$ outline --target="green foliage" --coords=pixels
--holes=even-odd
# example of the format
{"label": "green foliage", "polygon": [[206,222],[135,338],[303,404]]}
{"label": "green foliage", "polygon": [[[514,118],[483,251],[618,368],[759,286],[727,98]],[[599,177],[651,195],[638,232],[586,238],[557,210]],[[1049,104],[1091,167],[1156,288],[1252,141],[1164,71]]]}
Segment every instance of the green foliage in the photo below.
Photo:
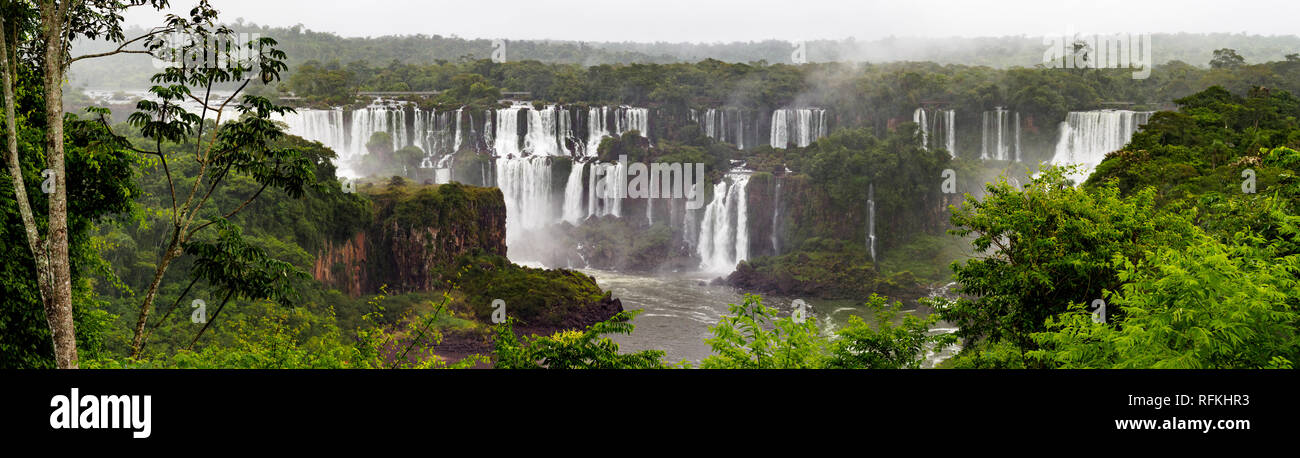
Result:
{"label": "green foliage", "polygon": [[607,296],[591,277],[579,272],[561,269],[542,269],[519,266],[500,256],[488,254],[469,254],[461,257],[442,274],[443,281],[455,282],[466,295],[465,299],[479,319],[487,321],[493,311],[491,305],[494,300],[500,299],[506,302],[510,317],[515,317],[529,325],[559,326],[569,318],[575,316],[584,308],[594,306]]}
{"label": "green foliage", "polygon": [[[85,358],[98,358],[105,348],[115,318],[95,289],[94,277],[107,289],[121,284],[100,252],[104,246],[91,236],[110,215],[128,210],[134,197],[140,194],[134,169],[138,159],[128,150],[128,145],[113,136],[101,121],[69,115],[64,119],[68,206],[69,258],[71,265],[74,321],[77,331],[79,355]],[[0,256],[9,261],[0,266],[0,368],[51,368],[54,364],[50,333],[37,286],[35,264],[28,246],[8,168],[0,168],[0,241]],[[41,191],[44,142],[46,123],[43,107],[43,92],[39,76],[30,65],[18,68],[14,91],[19,105],[15,107],[19,161],[38,228],[45,230],[47,223],[47,195]],[[7,135],[0,129],[0,144],[7,144]]]}
{"label": "green foliage", "polygon": [[896,302],[890,307],[882,296],[872,295],[865,305],[874,318],[869,323],[855,317],[831,336],[820,331],[815,318],[799,319],[795,316],[778,317],[778,310],[763,305],[761,296],[747,294],[742,305],[730,304],[728,315],[723,316],[715,326],[710,327],[712,337],[706,339],[714,354],[701,361],[700,368],[725,369],[794,369],[798,368],[863,369],[919,368],[928,353],[955,343],[957,336],[933,333],[931,329],[940,319],[936,314],[922,319],[901,311],[902,303]]}
{"label": "green foliage", "polygon": [[821,368],[830,344],[821,334],[814,319],[797,320],[792,316],[777,318],[778,310],[763,305],[761,296],[746,294],[742,304],[729,304],[728,315],[721,317],[716,325],[710,327],[711,337],[704,339],[714,353],[700,362],[700,367],[707,369],[800,369]]}
{"label": "green foliage", "polygon": [[[1202,234],[1198,234],[1187,248],[1161,247],[1136,263],[1118,257],[1115,262],[1124,286],[1109,295],[1111,306],[1123,311],[1119,319],[1098,324],[1080,305],[1047,321],[1048,330],[1032,336],[1041,348],[1026,355],[1050,367],[1071,368],[1180,368],[1185,369],[1290,367],[1300,356],[1300,315],[1296,309],[1300,286],[1296,276],[1300,271],[1300,255],[1276,256],[1278,248],[1255,236],[1241,234],[1227,245]],[[1293,239],[1297,234],[1295,225],[1286,229]]]}
{"label": "green foliage", "polygon": [[548,336],[532,336],[519,340],[513,330],[514,319],[510,318],[504,323],[496,326],[494,343],[495,369],[654,369],[667,367],[661,360],[665,352],[654,350],[648,350],[625,354],[619,353],[619,345],[611,339],[603,336],[609,334],[630,334],[634,328],[630,321],[638,311],[619,313],[607,320],[592,325],[581,331],[571,330],[558,332]]}
{"label": "green foliage", "polygon": [[813,238],[806,240],[798,250],[778,256],[761,257],[741,262],[733,273],[728,276],[728,284],[749,291],[756,291],[791,297],[808,297],[828,299],[854,299],[865,298],[876,292],[889,295],[916,295],[920,285],[909,272],[882,274],[871,264],[870,256],[862,245],[831,239]]}
{"label": "green foliage", "polygon": [[[1300,157],[1293,147],[1300,141],[1299,104],[1289,93],[1255,89],[1243,98],[1217,86],[1179,100],[1180,112],[1159,112],[1125,149],[1109,156],[1081,189],[1042,185],[1057,182],[1050,170],[1023,191],[993,188],[984,202],[966,205],[953,216],[963,233],[976,233],[975,249],[989,252],[988,258],[954,266],[965,293],[975,296],[939,310],[942,315],[960,325],[967,344],[952,367],[1164,368],[1289,368],[1300,355],[1296,309],[1298,261],[1297,173]],[[1104,297],[1106,322],[1096,322],[1083,305]],[[1242,185],[1247,177],[1255,179],[1254,190]]]}
{"label": "green foliage", "polygon": [[1232,49],[1224,48],[1213,50],[1213,57],[1209,64],[1210,67],[1215,69],[1226,68],[1233,68],[1241,66],[1245,64],[1245,59]]}
{"label": "green foliage", "polygon": [[[886,299],[873,294],[866,304],[867,310],[873,315],[874,328],[856,316],[851,316],[848,324],[836,332],[836,338],[831,342],[830,356],[824,365],[828,369],[880,369],[919,368],[928,352],[944,348],[956,343],[957,337],[951,334],[934,334],[930,329],[939,322],[940,316],[932,313],[923,319],[902,311],[902,302],[895,302],[891,308],[886,303]],[[901,319],[901,323],[896,325],[894,321]]]}
{"label": "green foliage", "polygon": [[944,319],[960,325],[959,335],[968,342],[1008,340],[1023,350],[1034,348],[1030,335],[1044,330],[1044,320],[1065,311],[1071,303],[1088,303],[1101,297],[1104,290],[1117,288],[1122,281],[1110,265],[1115,256],[1135,260],[1154,246],[1180,247],[1191,229],[1189,222],[1179,216],[1157,211],[1152,190],[1146,190],[1124,198],[1113,184],[1093,190],[1070,187],[1060,168],[1049,168],[1019,190],[1004,181],[989,185],[983,201],[969,198],[952,215],[955,236],[974,236],[972,247],[982,256],[952,265],[963,294],[970,295],[939,311]]}

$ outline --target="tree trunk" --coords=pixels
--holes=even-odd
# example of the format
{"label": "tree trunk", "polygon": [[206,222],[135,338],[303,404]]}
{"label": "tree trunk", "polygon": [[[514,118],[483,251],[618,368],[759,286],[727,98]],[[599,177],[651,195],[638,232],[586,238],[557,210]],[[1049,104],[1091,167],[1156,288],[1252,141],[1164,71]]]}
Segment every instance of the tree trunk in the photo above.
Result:
{"label": "tree trunk", "polygon": [[135,358],[140,356],[144,346],[145,330],[148,319],[160,285],[169,264],[174,258],[180,254],[180,245],[179,234],[182,229],[174,227],[174,233],[171,241],[156,269],[154,278],[151,282],[141,306],[133,337],[131,357]]}
{"label": "tree trunk", "polygon": [[[49,165],[54,173],[55,186],[49,200],[48,226],[49,234],[46,246],[48,257],[48,277],[52,279],[51,294],[44,298],[47,321],[51,330],[57,368],[78,368],[78,359],[71,296],[71,285],[68,243],[67,203],[62,94],[62,88],[66,57],[64,51],[64,22],[70,0],[61,1],[57,5],[51,0],[45,0],[41,6],[41,20],[45,41],[45,62],[44,83],[47,124],[46,139],[46,152]],[[38,260],[38,270],[43,267]]]}

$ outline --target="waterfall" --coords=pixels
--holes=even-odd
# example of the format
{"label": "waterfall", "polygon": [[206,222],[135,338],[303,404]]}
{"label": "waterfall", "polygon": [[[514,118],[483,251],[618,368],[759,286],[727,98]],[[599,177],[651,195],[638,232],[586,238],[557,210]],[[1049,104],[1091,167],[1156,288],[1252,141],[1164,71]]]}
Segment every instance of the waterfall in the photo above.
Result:
{"label": "waterfall", "polygon": [[773,255],[780,255],[778,232],[780,213],[781,179],[774,179],[775,185],[773,204],[773,214],[771,232],[771,239],[773,251]]}
{"label": "waterfall", "polygon": [[922,143],[922,148],[928,150],[929,128],[926,118],[926,113],[924,108],[918,108],[914,111],[913,118],[913,122],[919,125]]}
{"label": "waterfall", "polygon": [[357,152],[349,149],[347,138],[347,129],[344,122],[344,111],[340,109],[320,110],[300,109],[293,113],[287,113],[278,118],[287,124],[289,133],[309,140],[316,141],[333,150],[341,157],[349,156]]}
{"label": "waterfall", "polygon": [[648,138],[649,132],[649,123],[648,125],[649,114],[648,109],[644,108],[624,107],[619,107],[618,110],[620,123],[619,130],[614,134],[621,135],[626,132],[634,130],[638,131],[640,136]]}
{"label": "waterfall", "polygon": [[745,150],[745,112],[739,109],[724,109],[707,109],[703,117],[698,119],[692,109],[692,120],[699,123],[706,137],[722,142],[731,143],[735,145],[737,149]]}
{"label": "waterfall", "polygon": [[586,164],[574,161],[566,184],[562,218],[572,224],[577,225],[584,217],[583,201],[584,197],[583,174]]}
{"label": "waterfall", "polygon": [[493,148],[496,157],[518,157],[522,156],[522,151],[519,146],[518,119],[518,113],[523,107],[518,105],[510,107],[497,109],[496,113],[497,122],[495,132]]}
{"label": "waterfall", "polygon": [[349,144],[346,150],[350,157],[367,154],[366,144],[374,133],[382,131],[387,133],[388,129],[387,110],[380,107],[368,107],[352,111],[351,116],[351,125],[349,131]]}
{"label": "waterfall", "polygon": [[411,144],[420,148],[425,154],[426,158],[431,156],[432,152],[428,146],[427,140],[427,134],[428,130],[427,125],[429,112],[417,109],[413,111],[412,119],[413,126],[411,136]]}
{"label": "waterfall", "polygon": [[748,259],[748,248],[749,244],[746,189],[749,177],[748,173],[741,170],[734,170],[727,175],[727,179],[715,184],[713,199],[705,209],[703,218],[701,222],[697,250],[702,260],[701,269],[708,272],[727,273],[732,272],[738,262]]}
{"label": "waterfall", "polygon": [[[588,137],[585,152],[586,156],[593,157],[598,155],[598,148],[604,137],[617,137],[628,131],[634,130],[638,131],[640,136],[648,139],[649,133],[649,109],[621,106],[619,107],[593,107],[588,109]],[[609,124],[612,117],[613,124]]]}
{"label": "waterfall", "polygon": [[935,126],[933,131],[936,140],[942,139],[944,141],[945,149],[950,153],[950,157],[957,157],[955,146],[956,131],[955,124],[955,110],[939,110],[934,120]]}
{"label": "waterfall", "polygon": [[524,152],[536,156],[555,156],[568,155],[567,151],[561,146],[562,138],[560,115],[564,110],[558,109],[554,104],[541,110],[528,109],[528,121],[525,141]]}
{"label": "waterfall", "polygon": [[770,139],[770,143],[773,148],[788,148],[788,135],[787,110],[777,110],[772,113]]}
{"label": "waterfall", "polygon": [[817,108],[805,108],[803,109],[781,109],[773,111],[771,124],[770,141],[772,148],[789,148],[792,141],[796,147],[805,147],[827,134],[825,110]]}
{"label": "waterfall", "polygon": [[463,108],[455,110],[455,121],[454,142],[453,147],[450,152],[451,155],[459,152],[462,142],[462,112]]}
{"label": "waterfall", "polygon": [[495,141],[495,132],[493,128],[493,116],[494,112],[491,110],[485,110],[484,114],[485,118],[485,122],[483,130],[483,144],[491,148],[495,146],[494,139]]}
{"label": "waterfall", "polygon": [[1019,130],[1019,116],[1018,112],[1013,115],[1007,110],[1002,107],[996,107],[994,111],[984,111],[982,121],[982,132],[981,159],[986,160],[1009,160],[1020,161]]}
{"label": "waterfall", "polygon": [[391,134],[393,145],[393,150],[396,151],[410,145],[405,119],[406,110],[398,106],[396,109],[388,111],[393,128]]}
{"label": "waterfall", "polygon": [[504,196],[507,210],[506,226],[508,247],[521,240],[524,232],[542,228],[556,222],[551,196],[551,158],[535,156],[524,158],[500,158],[496,160],[497,184]]}
{"label": "waterfall", "polygon": [[867,204],[868,214],[868,241],[869,251],[874,269],[876,262],[876,244],[877,238],[875,228],[875,213],[874,190],[874,185],[870,183],[869,188]]}
{"label": "waterfall", "polygon": [[610,215],[621,218],[621,206],[622,200],[619,196],[624,192],[622,188],[626,183],[627,171],[624,164],[618,163],[594,163],[588,179],[588,206],[587,213],[588,217]]}
{"label": "waterfall", "polygon": [[704,120],[704,126],[705,135],[709,138],[722,140],[718,138],[716,119],[717,115],[717,109],[709,109],[705,111]]}
{"label": "waterfall", "polygon": [[1079,172],[1068,177],[1075,181],[1083,182],[1108,153],[1121,149],[1130,141],[1133,134],[1143,125],[1148,122],[1153,112],[1138,112],[1126,110],[1094,110],[1096,111],[1070,112],[1065,121],[1061,123],[1058,141],[1051,163],[1056,165],[1079,164],[1080,168]]}
{"label": "waterfall", "polygon": [[736,140],[735,144],[737,149],[744,150],[745,148],[745,142],[744,117],[743,113],[738,111],[736,117],[736,127],[737,131],[735,136]]}
{"label": "waterfall", "polygon": [[594,157],[598,155],[598,148],[600,143],[603,138],[610,135],[606,125],[606,108],[602,107],[591,107],[588,111],[588,139],[586,155],[590,157]]}

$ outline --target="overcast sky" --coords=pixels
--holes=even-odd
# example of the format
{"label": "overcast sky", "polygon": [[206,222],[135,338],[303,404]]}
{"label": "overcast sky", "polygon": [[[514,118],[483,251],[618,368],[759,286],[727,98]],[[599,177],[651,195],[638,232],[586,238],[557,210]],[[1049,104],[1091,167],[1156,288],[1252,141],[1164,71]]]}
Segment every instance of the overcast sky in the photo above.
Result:
{"label": "overcast sky", "polygon": [[[365,1],[301,0],[211,0],[228,22],[239,18],[262,25],[287,26],[301,24],[312,30],[333,32],[343,36],[369,36],[423,34],[454,35],[466,38],[544,39],[599,41],[731,42],[770,39],[799,40],[855,38],[869,40],[890,36],[907,37],[1058,35],[1067,33],[1222,32],[1272,35],[1300,33],[1300,0],[1173,0],[1014,0],[990,1],[930,0],[638,0],[373,0]],[[144,26],[158,25],[161,14],[143,11],[127,14],[128,23]],[[187,11],[194,1],[171,0],[177,13]]]}

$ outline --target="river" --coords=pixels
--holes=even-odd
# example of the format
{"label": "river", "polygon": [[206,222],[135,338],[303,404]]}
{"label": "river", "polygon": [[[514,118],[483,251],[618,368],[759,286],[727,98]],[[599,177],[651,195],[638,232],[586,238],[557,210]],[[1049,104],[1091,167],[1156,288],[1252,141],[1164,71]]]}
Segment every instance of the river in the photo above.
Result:
{"label": "river", "polygon": [[[712,353],[703,339],[710,337],[709,328],[727,313],[728,304],[743,303],[743,294],[730,287],[708,284],[713,277],[703,273],[662,274],[653,276],[591,269],[578,269],[594,278],[600,286],[621,300],[625,310],[643,310],[634,320],[635,329],[632,334],[611,336],[625,352],[645,350],[661,350],[665,352],[665,361],[672,363],[683,361],[696,363]],[[862,304],[847,300],[804,300],[809,306],[809,317],[815,318],[824,331],[830,332],[847,322],[850,316],[857,316],[870,322],[871,314]],[[792,309],[791,304],[795,298],[764,296],[764,304],[781,310],[782,315],[788,315]],[[931,367],[954,353],[957,348],[949,347],[928,355],[924,367]],[[955,330],[949,323],[941,322],[935,327],[934,332],[951,332]],[[908,312],[916,312],[915,304],[907,304]],[[946,294],[946,288],[936,288],[936,294]]]}

